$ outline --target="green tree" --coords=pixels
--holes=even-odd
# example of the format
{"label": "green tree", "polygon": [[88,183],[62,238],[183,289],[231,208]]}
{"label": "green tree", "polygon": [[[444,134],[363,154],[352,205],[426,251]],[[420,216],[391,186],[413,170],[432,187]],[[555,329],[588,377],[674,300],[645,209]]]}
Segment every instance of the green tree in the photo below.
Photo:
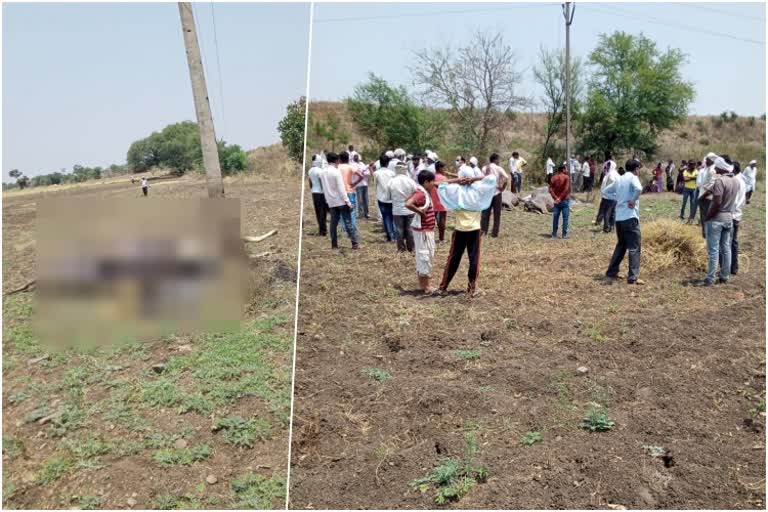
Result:
{"label": "green tree", "polygon": [[347,109],[361,134],[370,139],[381,148],[401,147],[413,151],[431,147],[438,147],[443,144],[447,117],[445,113],[420,106],[412,99],[404,87],[393,87],[383,79],[371,73],[367,82],[357,85],[352,96],[345,101]]}
{"label": "green tree", "polygon": [[279,122],[278,127],[283,145],[286,149],[290,158],[298,163],[303,163],[305,126],[306,106],[306,98],[302,96],[297,100],[289,104],[286,109],[287,112],[284,118]]}
{"label": "green tree", "polygon": [[9,172],[9,176],[15,179],[18,179],[22,174],[22,172],[17,169],[13,169]]}
{"label": "green tree", "polygon": [[16,182],[20,189],[22,189],[22,190],[28,186],[29,182],[29,178],[25,176],[20,176],[17,180]]}
{"label": "green tree", "polygon": [[[185,121],[166,126],[159,132],[154,132],[150,135],[131,144],[126,157],[128,165],[134,172],[142,172],[156,166],[164,166],[174,169],[179,173],[202,168],[202,152],[197,122]],[[234,145],[228,145],[222,140],[217,142],[221,170],[226,174],[244,170],[247,166],[247,156],[240,146]],[[85,174],[87,179],[100,179],[103,170],[99,167],[80,171],[80,174]],[[73,173],[78,176],[78,170],[74,168]]]}
{"label": "green tree", "polygon": [[591,66],[585,110],[579,124],[581,137],[580,151],[592,153],[598,151],[630,152],[638,156],[652,157],[657,150],[657,136],[663,130],[668,129],[683,121],[687,115],[688,107],[695,94],[691,83],[682,79],[681,67],[685,60],[685,55],[678,49],[669,49],[665,52],[660,52],[653,41],[641,34],[636,36],[622,32],[616,32],[610,35],[602,34],[598,45],[588,58]]}
{"label": "green tree", "polygon": [[223,175],[229,175],[246,170],[248,163],[248,158],[246,152],[238,145],[228,145],[223,141],[219,141],[218,146],[218,150],[220,165]]}

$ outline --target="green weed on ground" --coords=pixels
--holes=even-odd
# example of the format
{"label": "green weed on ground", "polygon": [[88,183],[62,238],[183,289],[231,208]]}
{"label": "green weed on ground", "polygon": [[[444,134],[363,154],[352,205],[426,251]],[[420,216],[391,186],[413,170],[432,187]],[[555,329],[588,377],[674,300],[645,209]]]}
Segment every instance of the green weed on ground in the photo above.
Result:
{"label": "green weed on ground", "polygon": [[254,418],[247,420],[236,416],[222,419],[217,422],[214,427],[214,431],[223,431],[225,441],[229,444],[239,447],[252,448],[257,440],[262,441],[270,438],[271,434],[271,426],[268,421],[260,418]]}
{"label": "green weed on ground", "polygon": [[[272,318],[267,320],[251,322],[239,331],[202,335],[194,342],[201,349],[193,354],[171,358],[167,363],[165,372],[157,378],[148,377],[142,386],[141,399],[149,404],[176,408],[180,412],[194,412],[204,415],[210,414],[214,409],[231,403],[246,396],[256,396],[269,402],[279,423],[287,424],[290,406],[290,373],[273,366],[272,362],[275,357],[290,350],[290,341],[288,336],[274,331],[276,327],[285,323],[284,318]],[[191,379],[192,384],[184,387],[179,382],[183,376]]]}
{"label": "green weed on ground", "polygon": [[606,410],[595,407],[590,407],[587,412],[582,422],[582,428],[591,432],[605,432],[614,428],[615,422],[611,420]]}
{"label": "green weed on ground", "polygon": [[236,479],[232,484],[232,490],[235,496],[235,504],[234,508],[241,509],[256,509],[261,510],[270,509],[283,508],[286,496],[285,479],[283,475],[275,474],[270,478],[254,473],[248,473]]}
{"label": "green weed on ground", "polygon": [[366,368],[362,370],[365,375],[379,382],[384,382],[392,378],[391,374],[382,369],[376,368]]}
{"label": "green weed on ground", "polygon": [[521,444],[525,446],[531,446],[534,444],[541,442],[543,439],[541,432],[536,431],[529,432],[521,438]]}
{"label": "green weed on ground", "polygon": [[163,448],[155,452],[153,456],[153,460],[162,466],[182,465],[187,466],[191,465],[195,462],[207,459],[211,453],[210,447],[206,444],[201,444],[186,448]]}
{"label": "green weed on ground", "polygon": [[426,476],[412,481],[410,485],[413,489],[418,490],[422,493],[427,493],[430,489],[435,488],[434,502],[439,505],[452,501],[458,501],[470,491],[475,485],[486,481],[488,477],[487,468],[475,465],[474,460],[479,451],[476,430],[477,426],[469,426],[465,432],[465,448],[466,454],[463,459],[450,458],[442,459],[441,464],[436,467]]}
{"label": "green weed on ground", "polygon": [[481,352],[477,350],[458,350],[454,352],[456,357],[462,360],[469,361],[476,360],[480,358]]}

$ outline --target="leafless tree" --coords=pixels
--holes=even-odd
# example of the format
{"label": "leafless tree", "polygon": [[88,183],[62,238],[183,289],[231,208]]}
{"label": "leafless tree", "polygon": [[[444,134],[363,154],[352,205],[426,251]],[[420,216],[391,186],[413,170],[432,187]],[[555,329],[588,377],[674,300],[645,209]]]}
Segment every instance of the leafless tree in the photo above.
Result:
{"label": "leafless tree", "polygon": [[457,124],[459,138],[464,145],[485,154],[491,142],[500,140],[505,118],[515,110],[528,104],[530,100],[516,93],[523,74],[516,70],[516,57],[510,46],[505,43],[500,32],[490,33],[481,31],[476,34],[469,44],[454,51],[450,48],[423,50],[416,53],[417,63],[412,69],[415,83],[426,100],[439,107],[448,107]]}
{"label": "leafless tree", "polygon": [[[540,99],[547,115],[546,134],[545,141],[541,149],[542,160],[550,155],[550,147],[554,139],[560,131],[565,117],[565,55],[563,50],[547,50],[541,46],[539,64],[533,68],[534,79],[543,88],[543,93]],[[581,59],[577,58],[571,62],[571,113],[578,113],[580,101],[583,90]]]}

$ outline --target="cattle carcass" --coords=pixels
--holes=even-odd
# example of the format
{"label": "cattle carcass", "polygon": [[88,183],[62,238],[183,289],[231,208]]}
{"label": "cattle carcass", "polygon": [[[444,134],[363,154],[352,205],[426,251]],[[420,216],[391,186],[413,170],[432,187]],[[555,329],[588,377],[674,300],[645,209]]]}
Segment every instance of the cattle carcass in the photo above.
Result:
{"label": "cattle carcass", "polygon": [[552,212],[554,208],[554,202],[549,192],[548,187],[541,187],[536,189],[529,195],[523,198],[522,200],[525,210],[528,211],[543,214]]}
{"label": "cattle carcass", "polygon": [[509,191],[503,191],[501,200],[503,208],[511,209],[519,205],[520,201],[518,195]]}

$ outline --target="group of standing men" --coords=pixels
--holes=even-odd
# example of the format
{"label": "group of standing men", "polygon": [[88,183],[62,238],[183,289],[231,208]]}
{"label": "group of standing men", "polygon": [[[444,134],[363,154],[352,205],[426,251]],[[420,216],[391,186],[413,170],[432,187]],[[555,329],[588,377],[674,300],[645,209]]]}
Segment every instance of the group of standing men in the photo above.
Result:
{"label": "group of standing men", "polygon": [[435,243],[445,242],[445,235],[448,209],[442,203],[438,194],[438,185],[445,183],[466,186],[490,176],[495,177],[495,188],[489,192],[490,206],[482,210],[454,209],[455,228],[442,281],[437,292],[445,292],[456,272],[465,251],[469,259],[468,292],[471,296],[477,293],[476,283],[479,272],[480,236],[489,232],[491,214],[494,222],[491,236],[498,236],[500,227],[501,193],[509,182],[513,191],[521,190],[523,169],[527,163],[516,151],[511,155],[509,175],[500,165],[500,156],[494,152],[489,158],[489,163],[481,168],[477,158],[471,157],[468,163],[464,157],[456,157],[454,172],[448,171],[445,165],[433,151],[426,150],[425,156],[409,155],[402,149],[389,150],[381,154],[377,160],[365,166],[360,160],[360,156],[351,145],[341,154],[332,153],[315,155],[308,174],[320,236],[327,236],[327,216],[330,211],[330,235],[332,248],[338,248],[337,228],[339,223],[350,238],[353,250],[359,247],[360,237],[357,218],[369,218],[367,210],[368,177],[374,177],[376,199],[386,241],[396,243],[398,252],[415,252],[420,288],[427,293],[434,293],[429,282]]}
{"label": "group of standing men", "polygon": [[[516,151],[509,162],[510,174],[499,165],[500,157],[495,153],[489,157],[489,163],[481,168],[477,158],[456,157],[454,172],[449,172],[433,151],[427,151],[424,158],[419,155],[408,155],[401,149],[385,152],[376,161],[366,165],[350,144],[349,150],[339,154],[315,155],[309,177],[320,234],[326,237],[326,218],[330,211],[331,247],[338,248],[337,228],[340,221],[355,250],[359,248],[358,217],[368,219],[368,178],[374,176],[377,202],[386,240],[397,244],[398,252],[415,252],[420,288],[427,293],[433,293],[429,280],[435,248],[435,229],[438,235],[437,242],[444,242],[448,209],[441,202],[438,192],[439,183],[468,185],[492,175],[496,180],[490,206],[481,211],[455,210],[456,224],[444,273],[438,292],[445,292],[466,251],[470,262],[468,293],[476,294],[481,234],[488,234],[491,214],[494,220],[491,237],[499,236],[501,193],[509,182],[512,191],[519,191],[522,184],[522,172],[527,163]],[[714,285],[716,270],[720,266],[719,283],[726,283],[730,275],[738,272],[738,232],[743,206],[748,203],[755,186],[756,164],[754,159],[742,173],[739,162],[732,162],[728,156],[708,153],[699,169],[693,160],[683,163],[678,173],[678,184],[682,183],[683,202],[680,217],[684,218],[685,204],[690,202],[690,223],[699,209],[701,217],[702,234],[707,240],[708,268],[702,285]],[[619,267],[625,256],[629,254],[628,284],[645,284],[639,279],[641,240],[639,217],[639,199],[643,189],[637,174],[642,166],[638,159],[629,159],[623,168],[617,166],[612,154],[607,152],[597,184],[600,186],[601,198],[595,222],[607,233],[616,228],[617,242],[606,276],[612,279],[620,278]],[[552,159],[547,160],[547,180],[554,203],[552,237],[556,239],[561,217],[563,239],[568,237],[570,193],[578,190],[591,191],[597,172],[594,158],[589,157],[580,162],[574,156],[555,171]],[[668,188],[674,166],[671,161],[666,170]]]}

